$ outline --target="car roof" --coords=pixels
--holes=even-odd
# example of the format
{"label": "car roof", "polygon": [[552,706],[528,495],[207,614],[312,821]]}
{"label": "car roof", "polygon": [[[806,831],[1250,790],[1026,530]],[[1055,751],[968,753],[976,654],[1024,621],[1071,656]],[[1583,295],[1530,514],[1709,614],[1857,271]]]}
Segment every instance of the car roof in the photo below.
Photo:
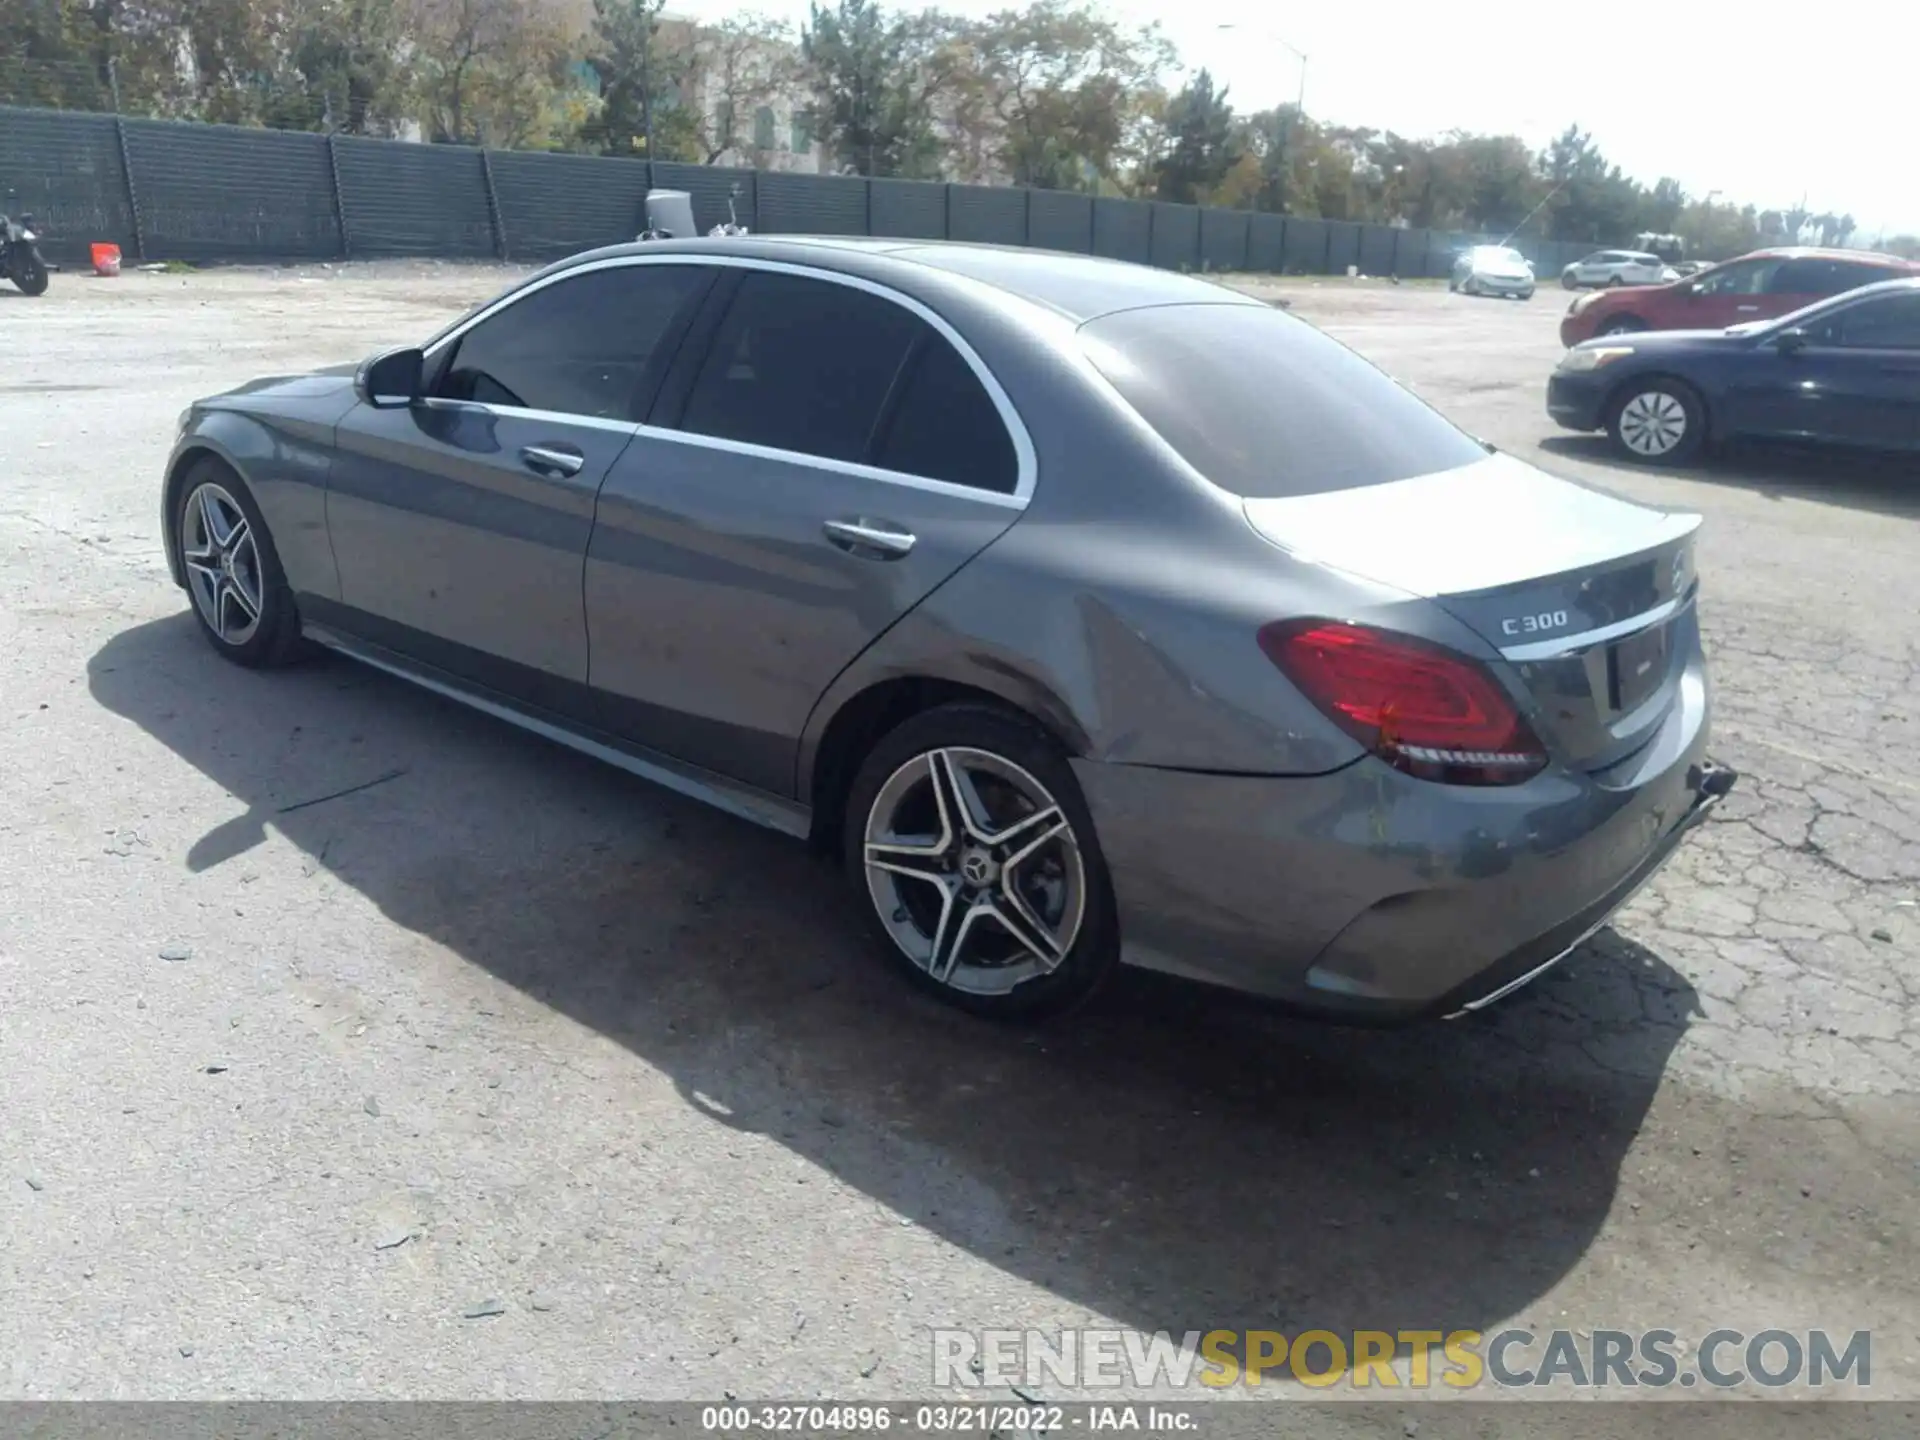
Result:
{"label": "car roof", "polygon": [[1250,296],[1198,277],[1102,257],[1025,247],[904,238],[780,235],[776,236],[708,237],[629,243],[573,256],[550,269],[627,255],[678,254],[784,260],[904,283],[911,289],[914,276],[932,280],[931,271],[954,276],[1018,297],[1081,323],[1117,311],[1151,305],[1205,303],[1264,304]]}
{"label": "car roof", "polygon": [[1890,253],[1833,247],[1800,246],[1762,247],[1741,255],[1738,259],[1828,259],[1883,266],[1894,271],[1912,271],[1920,267]]}

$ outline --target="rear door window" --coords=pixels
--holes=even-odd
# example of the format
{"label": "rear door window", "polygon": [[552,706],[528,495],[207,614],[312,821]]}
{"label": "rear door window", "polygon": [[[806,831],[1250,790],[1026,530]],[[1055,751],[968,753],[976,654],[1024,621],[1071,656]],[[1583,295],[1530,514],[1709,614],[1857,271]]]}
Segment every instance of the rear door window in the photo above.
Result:
{"label": "rear door window", "polygon": [[1284,497],[1363,487],[1461,467],[1487,458],[1483,447],[1372,364],[1305,322],[1263,305],[1198,304],[1152,307],[1120,312],[1088,322],[1079,332],[1087,356],[1132,408],[1190,465],[1221,488],[1244,497]]}
{"label": "rear door window", "polygon": [[1896,272],[1885,267],[1867,263],[1847,261],[1835,261],[1834,266],[1836,277],[1836,293],[1841,293],[1869,284],[1879,283],[1896,277]]}
{"label": "rear door window", "polygon": [[1768,287],[1772,293],[1788,295],[1821,296],[1836,294],[1853,286],[1842,278],[1839,268],[1833,260],[1818,258],[1802,258],[1782,262]]}
{"label": "rear door window", "polygon": [[753,271],[742,281],[719,325],[680,420],[681,430],[842,462],[865,462],[884,405],[925,322],[902,306],[859,288],[780,272]]}
{"label": "rear door window", "polygon": [[882,422],[872,460],[876,465],[902,473],[1011,494],[1018,485],[1018,459],[1008,427],[977,374],[944,337],[925,326]]}

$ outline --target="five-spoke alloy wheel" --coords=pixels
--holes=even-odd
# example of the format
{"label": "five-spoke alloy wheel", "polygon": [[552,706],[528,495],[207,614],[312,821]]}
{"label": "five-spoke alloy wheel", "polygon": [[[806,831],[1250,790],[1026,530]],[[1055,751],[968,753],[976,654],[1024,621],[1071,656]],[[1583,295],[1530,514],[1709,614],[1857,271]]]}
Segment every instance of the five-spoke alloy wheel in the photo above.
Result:
{"label": "five-spoke alloy wheel", "polygon": [[255,635],[261,619],[264,589],[258,550],[250,523],[231,494],[217,482],[205,481],[192,490],[182,512],[182,552],[190,592],[203,622],[223,644],[242,647]]}
{"label": "five-spoke alloy wheel", "polygon": [[183,474],[177,487],[178,507],[174,513],[174,536],[181,572],[201,629],[219,653],[240,664],[256,667],[282,663],[296,655],[300,636],[296,611],[266,525],[244,484],[223,465],[209,459],[196,462]]}
{"label": "five-spoke alloy wheel", "polygon": [[1104,870],[1072,772],[1043,735],[1009,714],[982,706],[956,705],[931,710],[905,723],[877,746],[856,780],[848,821],[848,861],[890,949],[921,983],[966,1008],[997,1015],[1062,1009],[1088,993],[1111,968],[1113,927]]}

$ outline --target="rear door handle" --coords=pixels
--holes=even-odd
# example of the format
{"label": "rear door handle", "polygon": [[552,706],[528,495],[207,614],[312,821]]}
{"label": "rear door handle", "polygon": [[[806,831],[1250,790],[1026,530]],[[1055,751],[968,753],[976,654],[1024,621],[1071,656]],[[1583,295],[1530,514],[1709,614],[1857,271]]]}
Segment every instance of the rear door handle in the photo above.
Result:
{"label": "rear door handle", "polygon": [[823,524],[823,530],[829,541],[842,549],[856,554],[866,552],[884,559],[901,558],[910,553],[918,540],[915,535],[886,523],[861,519],[852,520],[829,520]]}
{"label": "rear door handle", "polygon": [[1760,307],[1756,305],[1741,305],[1737,307],[1737,313],[1757,313]]}
{"label": "rear door handle", "polygon": [[529,445],[521,448],[520,457],[527,467],[539,473],[566,476],[576,475],[584,468],[585,458],[581,453],[570,448],[538,445]]}

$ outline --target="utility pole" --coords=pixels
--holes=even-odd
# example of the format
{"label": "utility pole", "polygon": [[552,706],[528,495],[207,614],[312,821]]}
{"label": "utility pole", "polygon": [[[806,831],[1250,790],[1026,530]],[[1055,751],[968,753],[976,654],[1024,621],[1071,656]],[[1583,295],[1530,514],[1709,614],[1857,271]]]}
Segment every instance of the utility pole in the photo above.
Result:
{"label": "utility pole", "polygon": [[653,121],[653,99],[651,91],[651,47],[654,29],[654,12],[648,7],[647,0],[635,0],[636,6],[640,11],[643,25],[641,63],[643,127],[646,156],[650,163],[655,159]]}
{"label": "utility pole", "polygon": [[[1300,62],[1296,104],[1292,115],[1287,118],[1280,138],[1282,174],[1290,167],[1293,132],[1295,126],[1305,120],[1304,103],[1308,58],[1307,54],[1273,32],[1257,28],[1256,33],[1276,44],[1294,56]],[[1216,27],[1217,31],[1226,32],[1250,29],[1232,22],[1221,22]]]}

